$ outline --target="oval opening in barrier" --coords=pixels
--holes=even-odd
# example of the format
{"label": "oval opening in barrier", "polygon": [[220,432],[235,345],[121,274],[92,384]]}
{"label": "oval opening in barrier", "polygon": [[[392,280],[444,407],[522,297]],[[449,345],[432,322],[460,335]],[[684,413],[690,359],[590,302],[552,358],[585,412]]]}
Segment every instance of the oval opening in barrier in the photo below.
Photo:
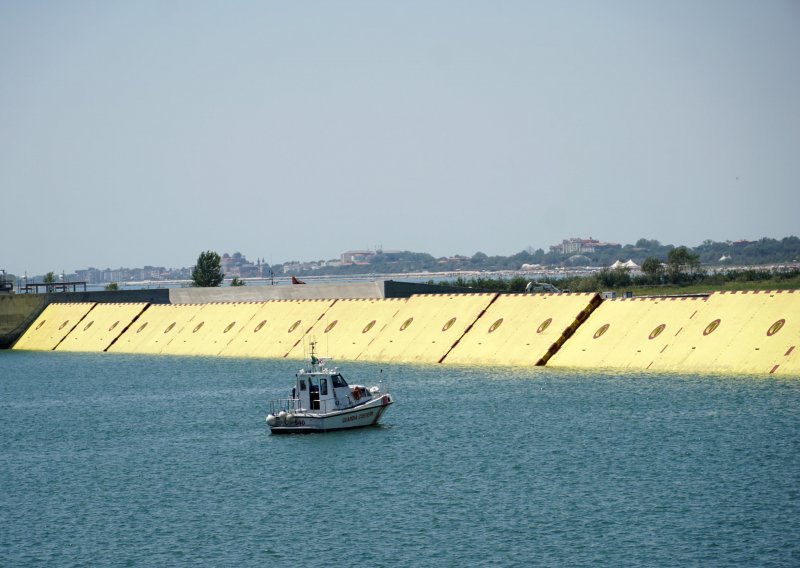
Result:
{"label": "oval opening in barrier", "polygon": [[235,322],[231,322],[223,331],[223,333],[228,333],[234,326],[236,322],[234,321]]}
{"label": "oval opening in barrier", "polygon": [[442,328],[443,332],[447,331],[457,320],[456,316],[451,318],[451,319],[446,322]]}
{"label": "oval opening in barrier", "polygon": [[609,328],[610,328],[610,324],[607,323],[603,325],[594,333],[593,338],[597,339],[606,333]]}
{"label": "oval opening in barrier", "polygon": [[488,333],[493,333],[496,329],[500,327],[500,325],[504,322],[503,318],[500,318],[494,322],[490,327],[488,331]]}
{"label": "oval opening in barrier", "polygon": [[267,320],[263,320],[254,328],[253,332],[255,333],[261,330],[267,322]]}
{"label": "oval opening in barrier", "polygon": [[370,331],[376,323],[376,320],[371,320],[363,329],[361,334],[366,333]]}
{"label": "oval opening in barrier", "polygon": [[548,318],[541,323],[537,329],[537,334],[541,334],[543,332],[549,327],[552,322],[552,318]]}
{"label": "oval opening in barrier", "polygon": [[67,320],[63,322],[58,329],[61,330],[69,323],[69,320]]}
{"label": "oval opening in barrier", "polygon": [[119,320],[115,322],[108,328],[108,331],[112,331],[113,329],[119,325],[120,321]]}
{"label": "oval opening in barrier", "polygon": [[338,320],[335,320],[332,322],[325,328],[324,333],[328,333],[330,331],[335,327],[338,322]]}
{"label": "oval opening in barrier", "polygon": [[145,322],[137,329],[136,333],[139,333],[147,327],[148,323],[146,322]]}
{"label": "oval opening in barrier", "polygon": [[36,327],[35,330],[37,330],[41,328],[46,322],[46,320],[42,320]]}
{"label": "oval opening in barrier", "polygon": [[403,331],[409,327],[413,321],[414,317],[410,317],[400,326],[399,331]]}
{"label": "oval opening in barrier", "polygon": [[177,322],[172,322],[166,327],[163,333],[165,334],[172,330],[175,327],[176,323]]}
{"label": "oval opening in barrier", "polygon": [[288,333],[291,333],[296,330],[299,325],[301,324],[301,320],[298,320],[292,324],[288,330]]}
{"label": "oval opening in barrier", "polygon": [[721,322],[721,319],[716,319],[707,325],[703,332],[703,335],[706,336],[714,332],[719,326]]}
{"label": "oval opening in barrier", "polygon": [[83,331],[86,331],[93,325],[94,321],[90,321],[83,329]]}
{"label": "oval opening in barrier", "polygon": [[782,318],[774,323],[767,331],[767,336],[773,336],[781,330],[785,323],[785,319]]}
{"label": "oval opening in barrier", "polygon": [[205,322],[201,322],[193,329],[192,333],[195,333],[203,327],[204,323]]}
{"label": "oval opening in barrier", "polygon": [[662,323],[652,330],[650,334],[649,335],[649,340],[652,340],[656,338],[663,332],[666,327],[666,324]]}

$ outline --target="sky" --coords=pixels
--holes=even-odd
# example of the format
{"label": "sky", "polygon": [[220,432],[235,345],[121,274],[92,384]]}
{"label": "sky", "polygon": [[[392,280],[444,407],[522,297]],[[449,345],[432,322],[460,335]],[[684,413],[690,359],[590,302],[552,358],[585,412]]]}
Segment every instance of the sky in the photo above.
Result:
{"label": "sky", "polygon": [[529,247],[545,249],[573,236],[627,244],[646,237],[667,244],[695,246],[706,240],[777,238],[800,234],[800,1],[740,1],[374,1],[27,1],[0,0],[0,268],[21,276],[96,267],[193,266],[201,251],[238,252],[274,263],[338,258],[345,250],[377,248],[455,255],[511,255]]}

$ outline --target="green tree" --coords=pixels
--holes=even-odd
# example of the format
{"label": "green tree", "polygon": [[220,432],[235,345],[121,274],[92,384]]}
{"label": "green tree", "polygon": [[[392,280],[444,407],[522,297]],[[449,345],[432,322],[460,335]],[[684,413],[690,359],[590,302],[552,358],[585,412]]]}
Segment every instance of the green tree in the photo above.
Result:
{"label": "green tree", "polygon": [[238,277],[234,277],[229,285],[233,287],[245,286],[246,284],[245,282]]}
{"label": "green tree", "polygon": [[628,268],[621,267],[619,268],[605,268],[596,275],[598,283],[600,284],[602,288],[619,288],[631,286],[632,280]]}
{"label": "green tree", "polygon": [[659,241],[654,239],[653,240],[649,240],[645,238],[641,238],[635,243],[635,247],[642,249],[649,250],[656,249],[660,247],[661,245]]}
{"label": "green tree", "polygon": [[199,255],[196,266],[192,269],[192,278],[193,286],[198,287],[219,287],[225,277],[221,269],[221,258],[216,252],[210,251],[205,251]]}
{"label": "green tree", "polygon": [[641,268],[642,272],[651,283],[660,283],[664,272],[664,268],[662,263],[657,257],[648,257],[642,262]]}
{"label": "green tree", "polygon": [[684,246],[680,246],[670,251],[667,256],[667,272],[670,282],[677,284],[690,280],[696,274],[699,267],[699,255],[690,252],[688,248]]}
{"label": "green tree", "polygon": [[54,292],[54,286],[52,286],[56,281],[54,272],[50,271],[43,278],[43,283],[48,284],[46,288],[46,292]]}
{"label": "green tree", "polygon": [[112,282],[108,284],[107,284],[104,289],[106,291],[115,291],[119,290],[119,286],[116,282]]}

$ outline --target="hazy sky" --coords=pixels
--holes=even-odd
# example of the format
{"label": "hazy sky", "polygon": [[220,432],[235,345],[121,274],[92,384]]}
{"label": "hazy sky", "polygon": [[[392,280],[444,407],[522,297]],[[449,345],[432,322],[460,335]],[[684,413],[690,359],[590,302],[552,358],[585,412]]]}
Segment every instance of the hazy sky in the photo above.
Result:
{"label": "hazy sky", "polygon": [[375,247],[428,252],[435,255],[513,254],[529,246],[545,248],[573,235],[629,244],[642,237],[693,246],[705,240],[777,238],[800,233],[800,11],[799,1],[436,1],[231,1],[40,2],[0,0],[0,267],[16,274],[140,265],[190,266],[204,249],[265,258],[269,263],[336,258],[344,250]]}

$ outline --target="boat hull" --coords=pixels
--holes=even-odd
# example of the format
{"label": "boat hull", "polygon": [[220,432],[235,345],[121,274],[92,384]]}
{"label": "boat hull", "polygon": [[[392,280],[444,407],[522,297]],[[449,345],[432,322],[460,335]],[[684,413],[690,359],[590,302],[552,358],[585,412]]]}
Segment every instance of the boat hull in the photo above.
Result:
{"label": "boat hull", "polygon": [[295,415],[294,423],[289,425],[276,425],[270,427],[273,434],[299,433],[317,433],[368,427],[376,425],[386,410],[393,402],[388,394],[379,399],[353,408],[324,415],[305,413],[299,413]]}

